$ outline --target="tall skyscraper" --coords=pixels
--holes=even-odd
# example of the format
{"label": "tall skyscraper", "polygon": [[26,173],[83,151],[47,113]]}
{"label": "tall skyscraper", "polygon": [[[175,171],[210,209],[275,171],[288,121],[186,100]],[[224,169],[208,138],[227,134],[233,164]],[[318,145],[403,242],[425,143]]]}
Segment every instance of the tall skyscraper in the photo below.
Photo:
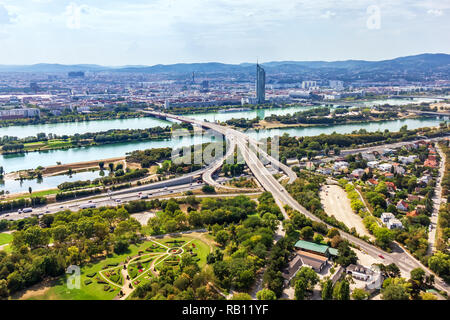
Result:
{"label": "tall skyscraper", "polygon": [[265,71],[257,62],[256,69],[256,93],[257,103],[262,105],[265,101]]}

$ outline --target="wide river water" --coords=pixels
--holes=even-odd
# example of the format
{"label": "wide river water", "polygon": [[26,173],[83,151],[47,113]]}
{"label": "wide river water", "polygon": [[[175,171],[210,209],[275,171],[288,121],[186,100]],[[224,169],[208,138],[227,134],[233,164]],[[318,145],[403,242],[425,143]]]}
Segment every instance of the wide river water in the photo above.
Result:
{"label": "wide river water", "polygon": [[[52,133],[58,135],[72,135],[78,133],[96,132],[105,131],[112,129],[142,129],[159,126],[164,127],[171,124],[171,122],[149,117],[144,118],[118,119],[109,120],[87,121],[35,125],[0,127],[0,137],[5,136],[11,136],[21,138],[31,136],[35,136],[39,133]],[[261,119],[271,115],[285,115],[314,108],[312,107],[296,106],[294,107],[258,109],[249,111],[219,113],[221,112],[201,113],[187,116],[200,120],[206,120],[211,122],[218,121],[222,122],[234,118],[241,118],[252,119],[258,117]],[[416,98],[412,100],[406,99],[388,99],[365,102],[351,103],[355,105],[362,105],[367,106],[384,104],[388,103],[392,105],[404,105],[414,103],[419,104],[423,102],[432,102],[437,100],[426,98]],[[346,103],[341,104],[346,105]]]}
{"label": "wide river water", "polygon": [[[211,141],[209,137],[202,138],[189,136],[172,139],[132,142],[77,148],[36,152],[31,152],[20,154],[16,154],[0,155],[0,164],[6,172],[35,168],[39,166],[57,165],[57,162],[66,163],[89,161],[123,156],[132,151],[153,148],[169,147],[176,148]],[[383,131],[387,129],[391,131],[398,131],[403,125],[407,125],[409,129],[413,129],[423,127],[436,126],[444,120],[435,118],[427,118],[425,119],[410,119],[338,125],[273,129],[260,130],[258,131],[252,130],[248,132],[249,136],[253,138],[260,139],[271,136],[280,135],[287,133],[292,136],[315,136],[323,133],[328,134],[335,132],[340,133],[350,133],[355,130],[364,129],[371,132],[379,130]]]}

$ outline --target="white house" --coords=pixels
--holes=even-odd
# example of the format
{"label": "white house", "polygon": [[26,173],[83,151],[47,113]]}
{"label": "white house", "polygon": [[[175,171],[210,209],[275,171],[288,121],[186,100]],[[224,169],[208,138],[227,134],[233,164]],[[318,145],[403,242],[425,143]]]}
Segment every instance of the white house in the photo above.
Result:
{"label": "white house", "polygon": [[386,224],[386,225],[388,228],[389,229],[403,228],[403,226],[400,220],[393,218],[394,219],[390,219]]}
{"label": "white house", "polygon": [[417,157],[417,155],[411,155],[406,157],[404,156],[400,156],[399,155],[398,160],[404,164],[409,164],[414,162],[414,161]]}
{"label": "white house", "polygon": [[334,163],[333,168],[335,170],[340,170],[345,167],[348,167],[348,162],[343,161],[339,161]]}
{"label": "white house", "polygon": [[426,175],[421,177],[417,180],[418,185],[419,184],[425,184],[427,185],[432,181],[432,177],[428,175]]}
{"label": "white house", "polygon": [[367,165],[368,167],[373,169],[377,167],[379,163],[378,161],[371,161],[367,162]]}
{"label": "white house", "polygon": [[381,214],[381,219],[383,223],[387,223],[390,219],[394,219],[395,217],[395,215],[393,213],[389,212],[385,212]]}
{"label": "white house", "polygon": [[364,169],[359,168],[354,170],[353,170],[351,174],[353,177],[357,178],[361,178],[364,174],[365,170],[364,172]]}
{"label": "white house", "polygon": [[384,164],[379,164],[378,167],[379,170],[387,172],[390,172],[392,168],[392,164],[386,163],[382,163]]}
{"label": "white house", "polygon": [[394,166],[394,173],[401,175],[402,175],[407,171],[402,167],[403,166],[398,165]]}
{"label": "white house", "polygon": [[396,206],[397,209],[403,211],[407,211],[408,209],[408,205],[405,201],[401,200],[399,200]]}

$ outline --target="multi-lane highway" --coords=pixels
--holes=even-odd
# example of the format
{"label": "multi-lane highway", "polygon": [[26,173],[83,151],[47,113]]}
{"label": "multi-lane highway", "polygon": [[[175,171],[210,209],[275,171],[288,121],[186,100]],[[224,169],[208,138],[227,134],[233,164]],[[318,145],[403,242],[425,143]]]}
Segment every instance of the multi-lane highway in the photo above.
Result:
{"label": "multi-lane highway", "polygon": [[115,206],[135,200],[139,200],[143,197],[148,198],[163,197],[183,192],[192,191],[201,188],[205,183],[197,183],[195,182],[182,185],[158,188],[143,192],[138,190],[130,191],[129,189],[127,193],[116,194],[112,193],[99,195],[95,197],[90,197],[89,200],[85,198],[55,203],[44,207],[34,208],[32,212],[24,213],[12,212],[1,215],[0,218],[11,220],[18,220],[40,214],[52,214],[64,210],[78,211],[82,205],[91,204],[97,207],[104,206]]}
{"label": "multi-lane highway", "polygon": [[[158,116],[175,119],[181,121],[199,125],[203,127],[211,129],[223,134],[228,138],[235,137],[237,145],[241,152],[247,165],[250,169],[255,177],[265,190],[270,192],[279,206],[287,205],[300,212],[314,221],[323,222],[317,217],[311,213],[298,203],[273,176],[267,169],[256,154],[257,148],[254,143],[250,142],[248,137],[242,133],[232,129],[223,127],[214,123],[203,122],[185,117],[155,112],[151,112]],[[359,247],[373,257],[378,259],[382,257],[386,264],[395,263],[401,270],[404,274],[408,275],[411,270],[418,267],[424,269],[427,273],[431,273],[429,269],[422,265],[418,260],[413,257],[405,250],[398,245],[395,249],[393,253],[388,253],[350,234],[340,231],[341,236]],[[443,280],[436,276],[435,285],[438,289],[443,290],[450,294],[449,286]],[[333,226],[327,224],[329,228]]]}

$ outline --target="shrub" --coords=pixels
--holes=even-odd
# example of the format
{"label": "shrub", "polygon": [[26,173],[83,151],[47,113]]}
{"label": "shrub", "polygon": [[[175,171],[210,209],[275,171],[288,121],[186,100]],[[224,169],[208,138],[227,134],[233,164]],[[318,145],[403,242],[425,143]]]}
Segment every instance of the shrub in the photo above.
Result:
{"label": "shrub", "polygon": [[88,285],[92,283],[92,280],[88,279],[83,282],[85,283],[83,284]]}

